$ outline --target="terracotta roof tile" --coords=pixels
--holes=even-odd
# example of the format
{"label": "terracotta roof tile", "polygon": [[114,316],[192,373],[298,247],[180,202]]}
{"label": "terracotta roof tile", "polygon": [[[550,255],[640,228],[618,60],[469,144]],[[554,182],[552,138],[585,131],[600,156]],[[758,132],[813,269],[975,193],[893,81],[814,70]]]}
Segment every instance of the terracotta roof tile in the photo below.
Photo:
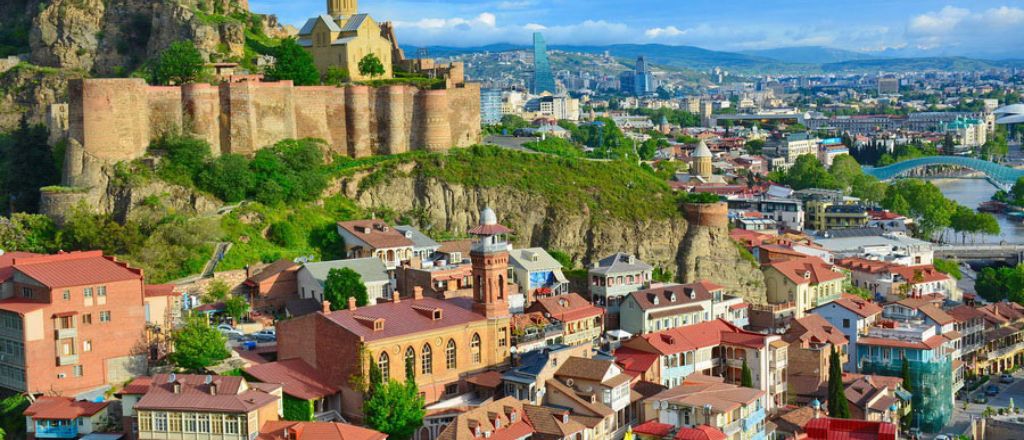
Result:
{"label": "terracotta roof tile", "polygon": [[577,293],[570,293],[568,294],[539,298],[529,307],[528,312],[546,312],[553,318],[557,319],[564,322],[573,321],[590,317],[603,315],[603,309],[596,307]]}
{"label": "terracotta roof tile", "polygon": [[38,420],[72,420],[82,416],[90,417],[103,410],[108,406],[109,402],[92,402],[76,400],[67,397],[55,396],[41,396],[23,412],[23,415]]}
{"label": "terracotta roof tile", "polygon": [[310,366],[301,359],[288,359],[256,365],[246,368],[245,372],[261,382],[278,384],[282,384],[284,393],[303,400],[314,400],[335,394],[339,391],[333,386],[323,372]]}
{"label": "terracotta roof tile", "polygon": [[[150,387],[136,405],[136,409],[213,411],[231,413],[245,413],[275,403],[279,398],[262,390],[249,386],[242,377],[233,376],[176,375],[172,376],[163,374],[154,376]],[[217,387],[216,394],[210,393],[213,385]],[[175,393],[175,384],[180,384],[180,391]],[[212,382],[207,383],[208,377]]]}
{"label": "terracotta roof tile", "polygon": [[882,308],[877,304],[854,295],[844,294],[842,297],[830,303],[843,307],[860,316],[866,318],[876,315],[882,312]]}
{"label": "terracotta roof tile", "polygon": [[[663,355],[672,354],[694,350],[699,348],[719,345],[723,343],[755,348],[765,346],[768,336],[743,330],[721,319],[699,323],[646,334],[625,342],[625,346],[641,350],[652,349]],[[646,344],[639,343],[642,339]]]}
{"label": "terracotta roof tile", "polygon": [[297,271],[300,265],[288,259],[280,259],[262,268],[257,272],[246,280],[247,283],[257,284],[283,272],[290,271]]}
{"label": "terracotta roof tile", "polygon": [[[665,285],[637,291],[630,294],[642,310],[670,307],[685,304],[711,300],[713,292],[723,290],[724,287],[702,280],[695,283]],[[653,304],[656,298],[658,304]]]}
{"label": "terracotta roof tile", "polygon": [[171,296],[176,295],[175,289],[175,285],[171,284],[157,284],[155,285],[146,285],[144,291],[146,297]]}
{"label": "terracotta roof tile", "polygon": [[13,258],[13,269],[51,288],[69,287],[91,285],[136,279],[142,280],[141,271],[128,268],[126,264],[116,262],[111,258],[103,256],[102,251],[88,251],[22,258]]}
{"label": "terracotta roof tile", "polygon": [[652,419],[635,426],[632,429],[634,433],[649,435],[657,437],[663,437],[668,435],[675,427],[674,425],[658,422],[658,419]]}
{"label": "terracotta roof tile", "polygon": [[285,421],[267,421],[261,428],[257,440],[384,440],[388,438],[387,434],[358,426],[342,423],[320,422],[307,422]]}
{"label": "terracotta roof tile", "polygon": [[699,425],[692,428],[682,426],[675,436],[675,440],[726,440],[727,436],[719,429],[706,425]]}
{"label": "terracotta roof tile", "polygon": [[19,252],[7,252],[0,255],[0,282],[8,280],[13,273],[13,260],[16,258],[27,258],[31,257],[42,256],[42,254],[31,253],[27,252]]}
{"label": "terracotta roof tile", "polygon": [[835,327],[821,316],[816,314],[808,314],[803,317],[792,321],[790,329],[783,335],[783,339],[790,343],[798,341],[806,347],[809,343],[820,344],[828,343],[837,346],[848,344],[847,336],[840,330]]}
{"label": "terracotta roof tile", "polygon": [[796,284],[804,284],[808,283],[817,284],[843,278],[845,277],[842,273],[832,270],[832,266],[828,264],[823,260],[817,257],[805,257],[784,261],[772,262],[768,266],[779,272]]}
{"label": "terracotta roof tile", "polygon": [[[379,220],[353,220],[355,221],[338,222],[337,225],[368,245],[375,249],[386,248],[409,247],[413,246],[413,242],[405,234],[398,230],[389,226],[386,222]],[[347,243],[347,245],[352,245],[352,243]]]}
{"label": "terracotta roof tile", "polygon": [[764,391],[710,380],[719,378],[711,378],[697,374],[686,378],[681,385],[662,392],[649,399],[660,401],[666,401],[696,408],[711,405],[714,412],[721,413],[726,413],[745,405],[751,404],[764,395]]}
{"label": "terracotta roof tile", "polygon": [[[486,317],[470,310],[472,300],[467,298],[457,298],[446,300],[425,297],[421,299],[404,299],[397,303],[389,302],[358,308],[354,311],[339,309],[323,316],[352,333],[369,341],[463,325],[467,323],[488,319]],[[442,310],[441,318],[436,320],[416,308],[423,307]],[[373,326],[366,323],[378,319],[384,319],[383,329],[375,331]]]}

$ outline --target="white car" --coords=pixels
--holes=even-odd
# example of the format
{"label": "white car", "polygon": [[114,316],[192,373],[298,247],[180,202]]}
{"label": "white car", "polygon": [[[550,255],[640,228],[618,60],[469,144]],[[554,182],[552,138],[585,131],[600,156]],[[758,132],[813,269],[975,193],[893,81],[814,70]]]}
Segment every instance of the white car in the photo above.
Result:
{"label": "white car", "polygon": [[221,324],[216,327],[218,331],[219,331],[224,335],[230,338],[239,338],[245,335],[242,332],[226,324]]}

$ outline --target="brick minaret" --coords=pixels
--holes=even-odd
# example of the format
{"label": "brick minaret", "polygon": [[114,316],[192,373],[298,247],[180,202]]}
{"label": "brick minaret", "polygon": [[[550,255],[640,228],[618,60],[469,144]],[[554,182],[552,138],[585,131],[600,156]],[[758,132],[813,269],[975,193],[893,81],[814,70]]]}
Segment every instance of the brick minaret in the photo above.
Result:
{"label": "brick minaret", "polygon": [[499,224],[493,211],[489,208],[485,208],[481,213],[481,219],[480,224],[469,232],[479,238],[473,243],[470,254],[472,265],[474,304],[474,310],[490,318],[507,317],[509,313],[507,301],[508,289],[508,244],[503,237],[512,231]]}

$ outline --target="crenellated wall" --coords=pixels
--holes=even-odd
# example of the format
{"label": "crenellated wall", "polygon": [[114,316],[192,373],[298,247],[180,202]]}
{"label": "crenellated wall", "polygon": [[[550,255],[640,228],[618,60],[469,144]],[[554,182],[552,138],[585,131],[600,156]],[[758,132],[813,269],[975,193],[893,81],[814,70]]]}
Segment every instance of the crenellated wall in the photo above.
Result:
{"label": "crenellated wall", "polygon": [[323,139],[335,153],[355,157],[400,153],[412,150],[442,151],[452,147],[469,146],[479,141],[479,84],[472,84],[440,90],[422,90],[408,85],[394,85],[376,88],[359,85],[340,87],[318,86],[294,86],[290,81],[266,82],[250,79],[219,84],[191,84],[178,87],[149,86],[141,79],[84,79],[72,81],[69,87],[69,134],[75,146],[67,150],[64,184],[71,186],[101,186],[102,166],[141,157],[152,139],[167,130],[180,128],[210,142],[213,156],[228,153],[251,155],[260,149],[284,139],[309,137]]}

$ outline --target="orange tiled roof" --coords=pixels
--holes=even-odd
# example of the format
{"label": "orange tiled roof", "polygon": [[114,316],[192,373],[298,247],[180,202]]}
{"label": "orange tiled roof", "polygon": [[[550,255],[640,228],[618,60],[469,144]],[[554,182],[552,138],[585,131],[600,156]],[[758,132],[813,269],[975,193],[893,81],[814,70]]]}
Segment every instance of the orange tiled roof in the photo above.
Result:
{"label": "orange tiled roof", "polygon": [[105,257],[101,251],[86,251],[22,258],[13,258],[13,269],[51,288],[91,285],[135,279],[142,279],[141,271],[129,268],[126,264],[117,262],[111,257]]}
{"label": "orange tiled roof", "polygon": [[384,440],[388,438],[387,434],[357,426],[343,423],[321,422],[300,422],[279,420],[281,421],[267,421],[261,428],[257,440]]}
{"label": "orange tiled roof", "polygon": [[843,274],[836,271],[832,270],[832,266],[828,264],[823,260],[817,257],[806,257],[785,261],[773,262],[768,265],[782,274],[796,284],[804,284],[809,283],[816,284],[844,278]]}
{"label": "orange tiled roof", "polygon": [[413,246],[413,242],[400,231],[391,227],[381,220],[353,220],[355,221],[338,222],[337,225],[375,249]]}
{"label": "orange tiled roof", "polygon": [[38,420],[72,420],[83,416],[87,417],[92,416],[106,408],[109,402],[92,402],[75,400],[68,397],[54,396],[41,396],[23,412],[23,415]]}
{"label": "orange tiled roof", "polygon": [[599,316],[603,314],[603,309],[595,306],[577,293],[568,293],[570,294],[540,298],[535,301],[527,311],[534,312],[538,311],[549,313],[551,317],[564,322],[568,322],[595,316]]}

